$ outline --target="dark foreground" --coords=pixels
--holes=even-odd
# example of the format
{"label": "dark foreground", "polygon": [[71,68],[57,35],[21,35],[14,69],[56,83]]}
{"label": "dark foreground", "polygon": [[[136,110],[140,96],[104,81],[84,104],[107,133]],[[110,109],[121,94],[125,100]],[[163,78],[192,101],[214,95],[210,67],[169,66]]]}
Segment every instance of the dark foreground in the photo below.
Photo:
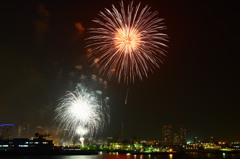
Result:
{"label": "dark foreground", "polygon": [[45,151],[38,150],[24,151],[20,150],[22,151],[14,150],[11,150],[7,151],[0,151],[0,155],[6,155],[4,156],[11,155],[48,155],[46,156],[53,155],[96,155],[100,152],[97,151],[85,150],[43,150]]}

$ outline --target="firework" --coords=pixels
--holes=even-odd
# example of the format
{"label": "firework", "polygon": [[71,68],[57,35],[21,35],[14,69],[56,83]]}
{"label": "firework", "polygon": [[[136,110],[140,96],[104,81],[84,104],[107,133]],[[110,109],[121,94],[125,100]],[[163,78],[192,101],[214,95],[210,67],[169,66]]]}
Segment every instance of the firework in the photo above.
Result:
{"label": "firework", "polygon": [[120,1],[120,11],[113,4],[111,10],[107,9],[99,13],[99,17],[93,21],[98,24],[99,27],[89,29],[90,37],[87,38],[87,47],[91,49],[91,55],[90,61],[92,61],[92,65],[99,69],[100,74],[106,74],[110,80],[114,75],[119,81],[132,82],[137,78],[142,79],[148,76],[148,72],[160,67],[166,53],[166,43],[168,38],[167,34],[163,33],[166,28],[163,22],[163,19],[158,18],[158,12],[151,12],[149,6],[141,7],[140,3],[134,7],[132,2],[126,7],[124,7],[123,1]]}
{"label": "firework", "polygon": [[73,92],[68,92],[63,98],[62,97],[58,106],[55,110],[56,114],[55,118],[59,124],[59,128],[62,130],[68,130],[70,136],[78,135],[82,138],[87,134],[90,136],[94,136],[99,131],[103,130],[109,120],[108,111],[108,106],[99,100],[98,99],[93,93],[89,93],[85,90],[78,91],[78,89],[77,89]]}

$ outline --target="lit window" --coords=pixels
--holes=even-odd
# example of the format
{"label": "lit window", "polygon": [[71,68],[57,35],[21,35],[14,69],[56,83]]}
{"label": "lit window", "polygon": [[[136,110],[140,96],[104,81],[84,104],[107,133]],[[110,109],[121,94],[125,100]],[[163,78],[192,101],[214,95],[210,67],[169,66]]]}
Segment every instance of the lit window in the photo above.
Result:
{"label": "lit window", "polygon": [[20,145],[17,147],[28,147],[28,145]]}
{"label": "lit window", "polygon": [[39,142],[34,142],[34,144],[39,144]]}
{"label": "lit window", "polygon": [[2,147],[9,147],[9,145],[2,145]]}
{"label": "lit window", "polygon": [[48,142],[43,142],[43,144],[48,144]]}
{"label": "lit window", "polygon": [[28,142],[25,142],[25,144],[28,144]]}

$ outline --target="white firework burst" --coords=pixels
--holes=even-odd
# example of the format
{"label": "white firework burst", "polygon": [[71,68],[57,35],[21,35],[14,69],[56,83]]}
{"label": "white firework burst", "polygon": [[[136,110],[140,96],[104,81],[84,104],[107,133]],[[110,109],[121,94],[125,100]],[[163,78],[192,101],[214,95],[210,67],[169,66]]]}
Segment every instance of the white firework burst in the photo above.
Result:
{"label": "white firework burst", "polygon": [[89,93],[85,90],[78,91],[78,89],[77,89],[73,92],[67,92],[67,93],[64,97],[60,99],[60,102],[57,108],[55,109],[56,115],[55,119],[59,124],[59,128],[62,130],[68,130],[69,134],[69,135],[73,136],[74,135],[78,135],[82,137],[87,134],[90,136],[96,135],[99,130],[103,130],[103,128],[107,125],[109,120],[108,107],[107,105],[102,103],[94,94],[90,93]]}

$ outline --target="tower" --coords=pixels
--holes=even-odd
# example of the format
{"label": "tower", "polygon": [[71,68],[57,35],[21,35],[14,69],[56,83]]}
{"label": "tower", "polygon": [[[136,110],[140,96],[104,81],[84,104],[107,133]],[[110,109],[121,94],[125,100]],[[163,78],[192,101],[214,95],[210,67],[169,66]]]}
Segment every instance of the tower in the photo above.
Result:
{"label": "tower", "polygon": [[172,145],[172,126],[170,125],[163,125],[162,130],[162,144],[166,146]]}
{"label": "tower", "polygon": [[185,145],[186,143],[186,128],[182,125],[180,125],[179,130],[179,135],[180,143],[181,145]]}

